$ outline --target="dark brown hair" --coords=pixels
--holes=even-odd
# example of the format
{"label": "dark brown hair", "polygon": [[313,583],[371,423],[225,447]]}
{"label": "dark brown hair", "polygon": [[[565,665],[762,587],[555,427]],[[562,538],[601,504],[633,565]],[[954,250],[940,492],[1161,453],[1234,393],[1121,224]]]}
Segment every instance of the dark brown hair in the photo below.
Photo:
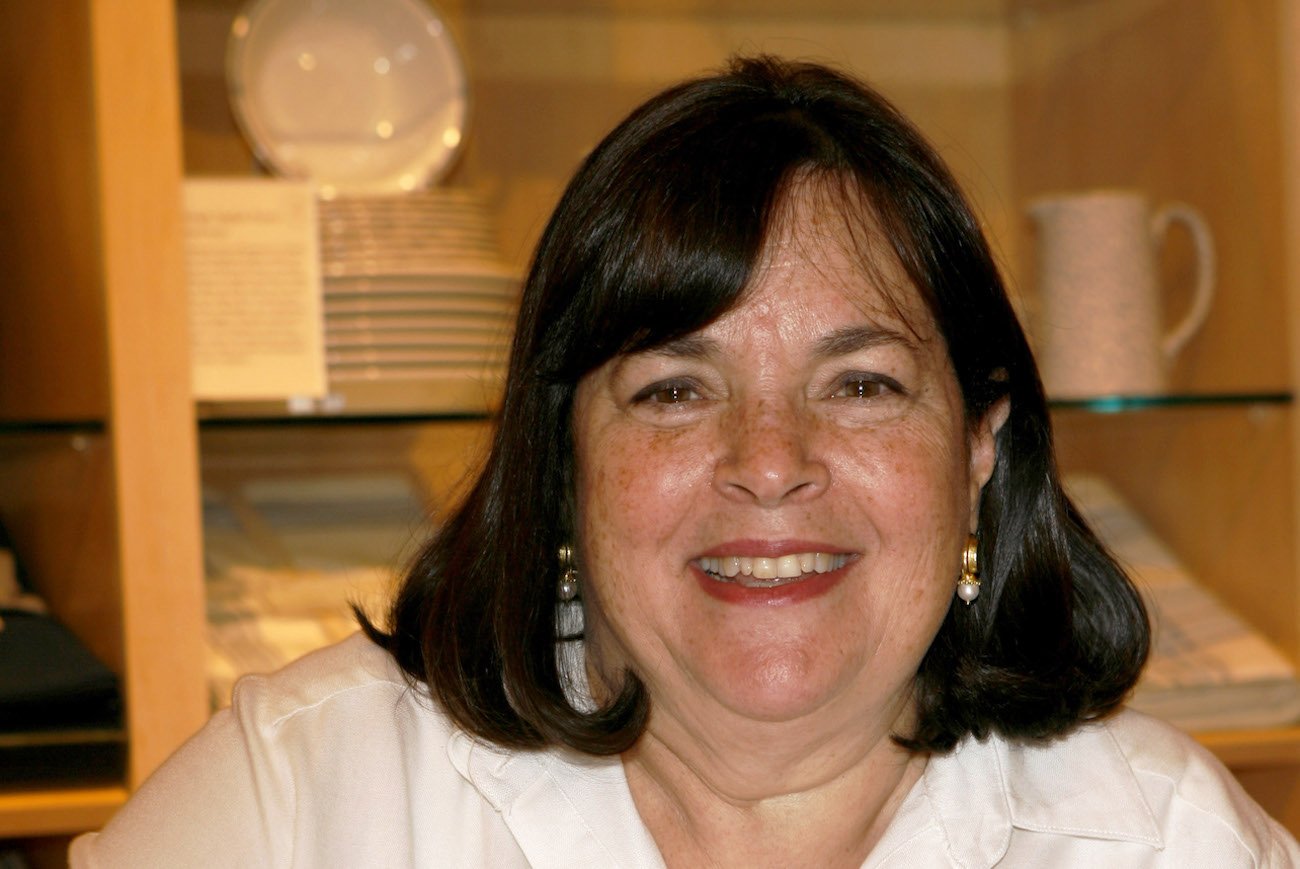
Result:
{"label": "dark brown hair", "polygon": [[621,696],[602,709],[574,708],[556,652],[574,641],[557,633],[558,548],[573,537],[574,454],[570,418],[577,381],[617,355],[658,345],[700,329],[737,304],[758,266],[783,196],[795,178],[827,178],[846,214],[868,210],[937,320],[963,395],[967,421],[979,420],[1002,396],[1010,400],[1010,416],[999,433],[996,465],[980,507],[982,591],[976,606],[952,606],[916,677],[917,727],[898,741],[918,751],[947,750],[966,734],[1045,739],[1115,708],[1135,682],[1148,651],[1148,623],[1139,596],[1063,495],[1054,463],[1048,411],[1033,359],[979,226],[957,185],[931,147],[885,99],[862,83],[823,66],[762,57],[736,60],[726,72],[675,86],[639,107],[596,148],[572,179],[543,235],[525,285],[499,422],[485,467],[465,499],[414,563],[390,614],[390,630],[366,629],[463,729],[501,745],[563,744],[594,754],[621,752],[640,736],[651,702],[635,673],[628,673]]}

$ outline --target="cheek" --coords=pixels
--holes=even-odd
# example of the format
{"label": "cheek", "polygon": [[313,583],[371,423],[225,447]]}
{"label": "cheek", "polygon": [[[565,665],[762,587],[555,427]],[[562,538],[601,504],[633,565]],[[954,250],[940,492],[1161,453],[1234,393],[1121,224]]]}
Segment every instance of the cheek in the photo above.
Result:
{"label": "cheek", "polygon": [[875,566],[867,565],[872,581],[864,585],[860,614],[868,644],[876,648],[876,654],[910,660],[925,651],[945,613],[959,572],[961,550],[967,530],[966,468],[964,443],[945,429],[925,427],[906,432],[896,430],[857,454],[861,461],[843,463],[838,479],[852,481],[844,512],[854,511],[875,538]]}
{"label": "cheek", "polygon": [[923,427],[916,431],[884,431],[873,437],[851,439],[840,448],[833,477],[852,493],[848,496],[870,510],[876,523],[912,531],[912,536],[919,538],[964,518],[968,499],[967,463],[963,441]]}
{"label": "cheek", "polygon": [[636,547],[663,541],[683,518],[683,514],[696,499],[700,485],[707,482],[707,457],[696,439],[684,432],[668,431],[628,433],[624,431],[601,434],[584,452],[579,471],[579,507],[587,548],[593,552],[606,548],[601,543]]}

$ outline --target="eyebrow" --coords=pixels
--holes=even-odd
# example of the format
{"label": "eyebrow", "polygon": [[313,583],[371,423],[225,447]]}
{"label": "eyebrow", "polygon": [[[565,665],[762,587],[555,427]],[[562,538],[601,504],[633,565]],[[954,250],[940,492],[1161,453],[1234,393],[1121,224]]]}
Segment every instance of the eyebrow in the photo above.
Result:
{"label": "eyebrow", "polygon": [[[868,348],[889,344],[898,344],[910,350],[915,350],[915,344],[899,331],[871,325],[841,327],[818,339],[812,350],[813,358],[826,359],[843,356]],[[716,340],[696,334],[680,337],[648,350],[650,354],[673,358],[706,359],[720,351],[720,346]]]}
{"label": "eyebrow", "polygon": [[695,334],[691,334],[674,339],[665,343],[649,349],[647,353],[673,358],[704,359],[719,352],[720,346],[717,341]]}
{"label": "eyebrow", "polygon": [[866,325],[845,327],[834,331],[818,340],[813,350],[813,355],[818,358],[832,358],[847,355],[868,348],[888,344],[900,344],[911,350],[915,349],[915,344],[900,332],[875,326]]}

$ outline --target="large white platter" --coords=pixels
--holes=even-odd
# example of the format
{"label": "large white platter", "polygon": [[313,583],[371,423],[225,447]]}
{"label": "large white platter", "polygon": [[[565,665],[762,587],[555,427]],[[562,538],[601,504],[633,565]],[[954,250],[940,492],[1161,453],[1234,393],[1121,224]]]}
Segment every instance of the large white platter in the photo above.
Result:
{"label": "large white platter", "polygon": [[398,193],[420,189],[442,178],[462,143],[468,110],[468,85],[461,58],[442,20],[424,0],[251,0],[234,20],[226,57],[227,84],[236,119],[261,160],[277,175],[316,181],[322,195]]}

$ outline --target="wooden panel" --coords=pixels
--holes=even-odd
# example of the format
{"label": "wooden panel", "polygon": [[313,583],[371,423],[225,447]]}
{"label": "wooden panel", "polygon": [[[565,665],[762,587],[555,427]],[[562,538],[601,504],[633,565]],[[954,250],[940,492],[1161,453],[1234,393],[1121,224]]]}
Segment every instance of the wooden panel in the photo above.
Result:
{"label": "wooden panel", "polygon": [[826,60],[864,76],[898,103],[938,145],[972,193],[978,207],[1014,264],[1014,238],[1006,229],[1016,216],[1007,194],[1010,172],[1007,29],[999,22],[964,18],[902,21],[874,16],[870,5],[833,15],[815,6],[794,8],[778,19],[736,9],[716,9],[707,16],[669,7],[636,13],[614,4],[598,15],[555,7],[527,14],[472,5],[451,20],[463,42],[471,72],[474,103],[466,154],[451,180],[486,191],[499,214],[503,251],[522,267],[565,182],[587,152],[633,107],[660,89],[683,78],[719,69],[733,53],[768,51],[787,57]]}
{"label": "wooden panel", "polygon": [[4,187],[0,195],[0,223],[6,235],[0,243],[0,272],[5,276],[0,299],[0,418],[67,418],[102,419],[107,410],[102,292],[98,262],[98,197],[95,185],[92,76],[86,6],[76,0],[50,0],[44,3],[0,3],[0,89],[4,120],[0,127],[0,165],[5,166]]}
{"label": "wooden panel", "polygon": [[1300,727],[1196,733],[1195,738],[1228,766],[1245,789],[1269,813],[1296,835],[1300,835]]}
{"label": "wooden panel", "polygon": [[[1016,265],[1015,207],[1008,197],[1010,165],[1006,0],[988,0],[981,9],[961,0],[922,4],[831,0],[794,7],[783,1],[765,11],[761,4],[690,0],[681,3],[566,0],[544,4],[482,3],[440,3],[463,49],[471,79],[472,114],[464,154],[445,183],[470,186],[486,193],[498,216],[505,256],[523,268],[564,183],[589,149],[636,104],[673,81],[721,66],[732,53],[764,50],[793,57],[819,58],[847,66],[881,86],[934,138],[968,187],[1012,268]],[[188,0],[179,6],[184,97],[184,144],[187,170],[200,173],[239,174],[258,171],[230,115],[222,75],[225,40],[237,2]]]}
{"label": "wooden panel", "polygon": [[122,788],[106,787],[0,793],[0,838],[60,835],[95,829],[103,825],[126,800],[128,792]]}
{"label": "wooden panel", "polygon": [[129,783],[136,784],[205,720],[207,708],[204,686],[203,609],[197,455],[189,374],[188,315],[183,266],[179,116],[172,0],[138,0],[128,6],[111,0],[97,0],[90,6],[96,106],[97,169],[104,220],[101,228],[111,404],[110,439],[115,475],[130,744]]}
{"label": "wooden panel", "polygon": [[[1278,37],[1279,77],[1278,108],[1284,145],[1279,187],[1283,194],[1284,239],[1283,262],[1286,280],[1278,288],[1286,300],[1286,321],[1290,340],[1289,355],[1292,389],[1300,387],[1300,245],[1294,243],[1295,234],[1300,230],[1300,5],[1288,0],[1277,0],[1280,22]],[[1300,493],[1300,426],[1292,425],[1290,449],[1292,493]],[[1291,540],[1300,539],[1300,508],[1293,508],[1291,534]],[[1300,551],[1294,553],[1298,564],[1292,575],[1293,582],[1300,581],[1300,555]]]}
{"label": "wooden panel", "polygon": [[805,0],[797,5],[785,0],[442,0],[449,7],[472,5],[476,9],[513,12],[564,12],[605,13],[612,10],[635,14],[659,14],[669,12],[707,17],[722,15],[763,15],[787,20],[796,10],[803,15],[810,12],[848,17],[863,16],[943,20],[962,19],[1000,20],[1016,5],[1027,6],[1060,0]]}
{"label": "wooden panel", "polygon": [[1265,768],[1300,767],[1300,727],[1223,731],[1210,731],[1193,734],[1198,742],[1211,751],[1225,764],[1237,772]]}
{"label": "wooden panel", "polygon": [[1285,765],[1281,766],[1234,770],[1234,774],[1245,789],[1261,806],[1266,812],[1285,826],[1293,835],[1300,836],[1300,765]]}
{"label": "wooden panel", "polygon": [[[1028,19],[1014,32],[1014,143],[1017,193],[1023,200],[1041,192],[1097,186],[1130,186],[1147,192],[1154,200],[1185,199],[1208,215],[1219,250],[1219,292],[1208,324],[1170,371],[1175,391],[1288,390],[1294,382],[1289,337],[1281,184],[1283,142],[1279,116],[1278,8],[1269,2],[1243,4],[1229,0],[1103,0],[1086,4],[1067,4]],[[1060,416],[1058,430],[1066,464],[1104,472],[1195,574],[1295,658],[1300,654],[1300,591],[1296,585],[1294,427],[1288,414],[1268,409],[1202,409],[1094,418]],[[1165,305],[1171,319],[1186,306],[1187,245],[1167,257]],[[1032,290],[1033,264],[1025,262],[1026,288]],[[1025,256],[1032,251],[1032,236],[1021,247]]]}
{"label": "wooden panel", "polygon": [[1113,415],[1061,412],[1055,417],[1059,456],[1066,470],[1089,471],[1104,476],[1174,551],[1193,576],[1282,648],[1294,660],[1300,660],[1300,591],[1293,578],[1294,553],[1290,445],[1293,436],[1290,410],[1273,406],[1249,408],[1181,408]]}
{"label": "wooden panel", "polygon": [[40,435],[5,435],[0,441],[0,518],[14,541],[15,549],[37,591],[48,601],[54,614],[118,675],[125,676],[125,656],[122,632],[122,614],[109,446],[103,436],[55,433]]}
{"label": "wooden panel", "polygon": [[[1099,186],[1125,186],[1144,190],[1157,201],[1180,198],[1206,213],[1219,248],[1220,290],[1210,321],[1170,371],[1174,387],[1215,391],[1286,387],[1290,382],[1284,285],[1278,75],[1277,13],[1273,3],[1230,0],[1099,0],[1028,18],[1014,33],[1015,164],[1021,199],[1048,191]],[[1187,244],[1170,255],[1165,306],[1171,321],[1188,306]]]}

